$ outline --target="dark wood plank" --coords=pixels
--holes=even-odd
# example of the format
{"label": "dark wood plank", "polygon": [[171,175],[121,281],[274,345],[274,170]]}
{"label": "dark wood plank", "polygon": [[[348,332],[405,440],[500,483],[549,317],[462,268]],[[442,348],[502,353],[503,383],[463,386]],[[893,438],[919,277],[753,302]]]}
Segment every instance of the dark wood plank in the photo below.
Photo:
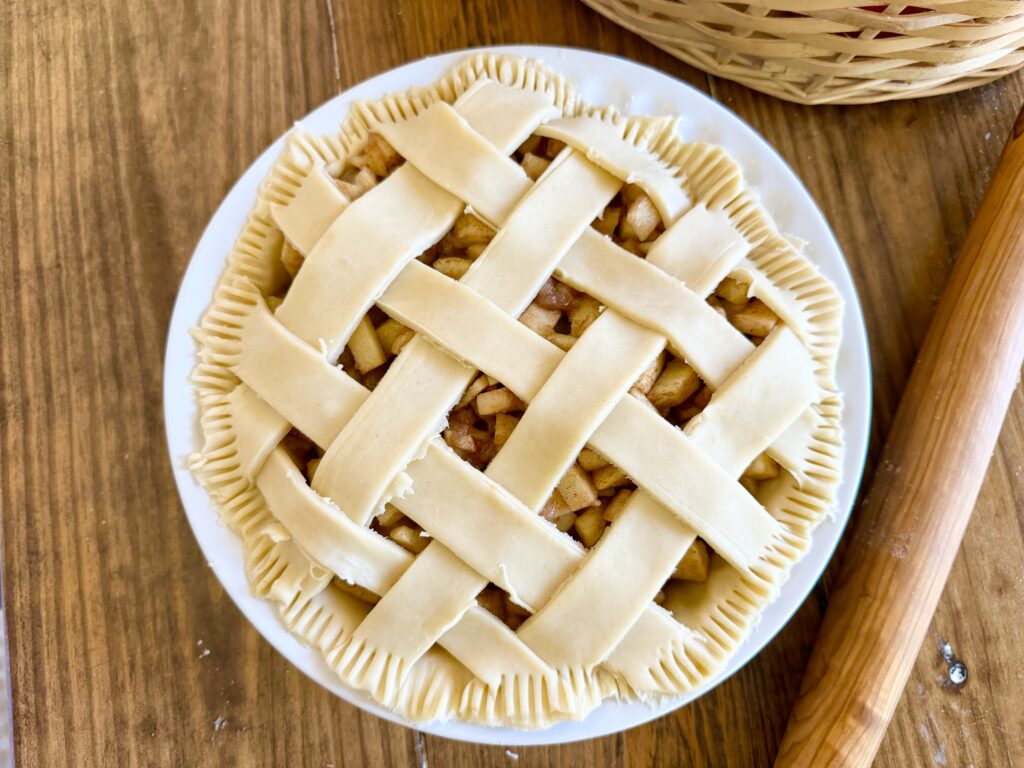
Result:
{"label": "dark wood plank", "polygon": [[323,4],[131,4],[118,10],[100,2],[71,3],[4,5],[3,197],[2,284],[3,457],[5,599],[12,646],[17,758],[20,765],[286,765],[299,753],[322,765],[410,764],[415,756],[413,733],[350,708],[297,673],[250,628],[208,570],[182,515],[167,463],[161,423],[161,353],[178,281],[205,223],[236,178],[269,142],[337,90],[326,8]]}

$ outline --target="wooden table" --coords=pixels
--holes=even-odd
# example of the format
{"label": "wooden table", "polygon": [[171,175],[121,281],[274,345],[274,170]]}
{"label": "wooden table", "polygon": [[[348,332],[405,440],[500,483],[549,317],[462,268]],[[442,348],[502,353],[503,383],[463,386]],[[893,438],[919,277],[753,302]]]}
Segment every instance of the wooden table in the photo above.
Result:
{"label": "wooden table", "polygon": [[[389,2],[366,0],[301,2],[73,3],[51,2],[0,3],[0,344],[4,600],[11,644],[16,752],[21,766],[206,765],[413,766],[770,765],[828,596],[828,577],[774,642],[747,667],[694,705],[631,732],[576,745],[513,750],[458,744],[386,723],[335,698],[293,669],[251,629],[211,574],[187,526],[173,486],[161,424],[161,356],[172,303],[190,253],[217,204],[246,166],[291,123],[342,89],[393,66],[446,49],[531,41],[589,47],[649,63],[710,93],[751,123],[791,162],[826,212],[847,255],[866,310],[874,367],[873,450],[884,436],[940,291],[1024,93],[1024,79],[1018,75],[971,92],[920,101],[855,108],[795,107],[688,68],[571,0]],[[961,554],[879,758],[879,766],[1024,766],[1024,400],[1018,391]],[[948,641],[970,671],[960,690],[947,687],[940,641]]]}

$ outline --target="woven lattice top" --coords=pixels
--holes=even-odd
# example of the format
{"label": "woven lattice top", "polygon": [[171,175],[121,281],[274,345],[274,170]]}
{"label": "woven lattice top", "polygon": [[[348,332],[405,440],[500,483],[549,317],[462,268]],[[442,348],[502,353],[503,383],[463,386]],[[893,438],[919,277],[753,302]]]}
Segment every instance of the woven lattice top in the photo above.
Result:
{"label": "woven lattice top", "polygon": [[[608,695],[648,700],[680,693],[704,682],[730,654],[808,543],[810,529],[832,505],[839,449],[838,402],[832,379],[840,306],[834,290],[770,224],[721,150],[679,142],[671,119],[629,118],[584,106],[560,77],[514,58],[477,56],[431,88],[357,107],[338,137],[313,138],[297,131],[265,185],[197,335],[202,360],[195,373],[207,442],[192,464],[225,516],[244,538],[253,588],[276,602],[292,631],[320,648],[341,678],[412,719],[451,718],[532,728],[584,715]],[[593,314],[568,333],[534,332],[524,314],[551,285]],[[743,334],[723,301],[707,298],[727,280],[746,289],[772,319],[770,333]],[[445,428],[472,403],[484,430],[505,402],[504,433],[483,459]],[[665,417],[685,406],[657,397],[685,373],[705,395],[683,424]],[[636,246],[598,231],[610,205],[627,198]],[[697,544],[712,556],[700,581],[668,581]],[[439,245],[463,238],[469,226],[482,233],[467,257],[437,259]],[[350,376],[351,350],[379,353],[386,335],[389,353],[359,366],[377,373]],[[306,467],[287,446],[300,434],[316,456]],[[484,607],[493,592],[519,617],[514,622]],[[415,540],[387,534],[384,519],[404,519]],[[761,461],[777,468],[773,479],[751,483],[750,468]],[[547,147],[550,157],[519,157],[527,145]],[[591,483],[587,461],[604,471]],[[552,499],[566,516],[553,518]]]}

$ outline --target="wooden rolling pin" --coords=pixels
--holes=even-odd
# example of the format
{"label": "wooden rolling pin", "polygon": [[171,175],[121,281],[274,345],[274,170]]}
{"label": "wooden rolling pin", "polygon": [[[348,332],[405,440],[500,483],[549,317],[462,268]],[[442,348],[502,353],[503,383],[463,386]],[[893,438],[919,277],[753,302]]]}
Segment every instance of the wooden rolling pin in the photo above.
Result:
{"label": "wooden rolling pin", "polygon": [[1024,360],[1024,114],[1022,110],[941,300],[899,406],[872,485],[857,516],[838,585],[833,593],[774,766],[869,766],[874,759],[917,656],[967,526]]}

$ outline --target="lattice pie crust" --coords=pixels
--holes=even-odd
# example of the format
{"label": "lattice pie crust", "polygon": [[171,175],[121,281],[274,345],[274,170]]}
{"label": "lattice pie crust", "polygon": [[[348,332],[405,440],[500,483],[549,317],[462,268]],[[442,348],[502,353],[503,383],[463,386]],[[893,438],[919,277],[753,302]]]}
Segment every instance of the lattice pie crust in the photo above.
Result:
{"label": "lattice pie crust", "polygon": [[341,678],[412,721],[446,718],[531,729],[584,716],[608,696],[654,702],[707,683],[743,640],[834,503],[841,451],[840,402],[833,378],[842,305],[834,289],[774,226],[724,150],[679,140],[672,117],[628,117],[583,103],[568,82],[533,61],[482,54],[471,57],[436,85],[355,106],[337,134],[317,137],[295,130],[265,183],[198,330],[199,362],[194,373],[206,443],[190,462],[225,522],[241,535],[252,589],[275,604],[290,630],[320,651]]}

